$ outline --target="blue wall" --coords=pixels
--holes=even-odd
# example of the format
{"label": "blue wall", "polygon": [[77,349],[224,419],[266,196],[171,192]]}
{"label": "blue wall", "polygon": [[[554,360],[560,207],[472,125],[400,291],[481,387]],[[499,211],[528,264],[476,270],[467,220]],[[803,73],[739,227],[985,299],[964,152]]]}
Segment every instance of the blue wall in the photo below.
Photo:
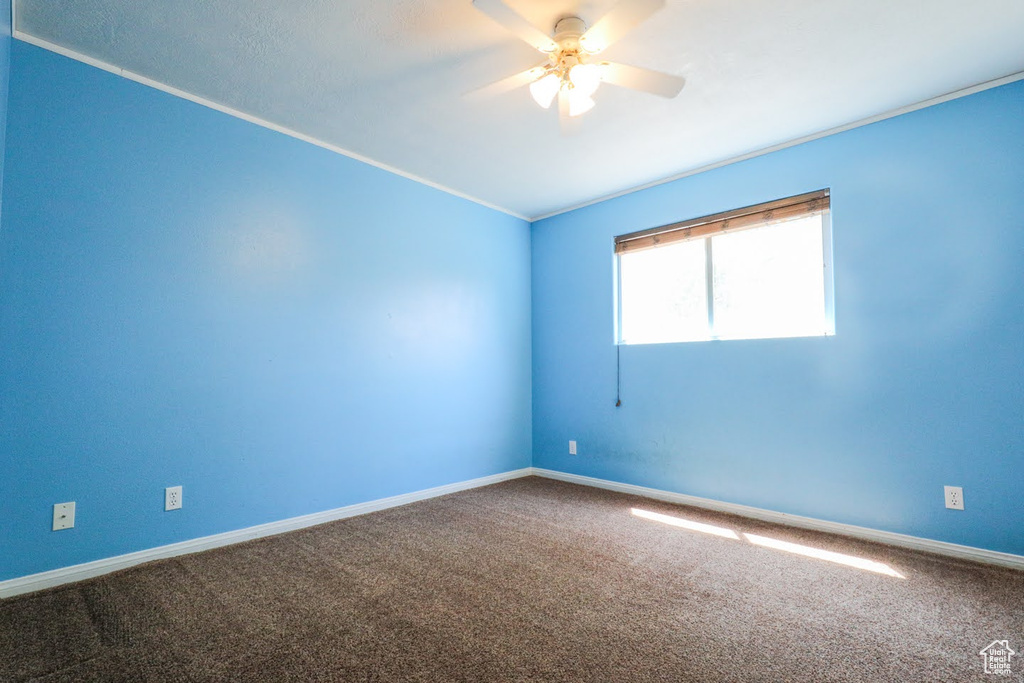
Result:
{"label": "blue wall", "polygon": [[0,214],[2,214],[2,192],[7,118],[9,90],[10,58],[12,39],[12,26],[11,5],[8,3],[0,6]]}
{"label": "blue wall", "polygon": [[[527,466],[534,465],[1024,555],[1018,521],[1024,514],[1024,352],[1024,270],[1024,83],[1017,83],[571,212],[532,225],[177,98],[0,36],[0,115],[7,115],[0,258],[0,580],[140,549]],[[832,189],[837,321],[836,337],[622,347],[622,408],[614,408],[613,235],[821,188]],[[79,524],[71,531],[49,532],[52,503],[77,500]],[[942,484],[964,485],[966,512],[942,508]],[[185,486],[185,509],[163,513],[162,489],[178,483]],[[567,440],[579,441],[580,456],[567,456]]]}
{"label": "blue wall", "polygon": [[[16,41],[13,48],[0,259],[0,579],[529,466],[531,441],[529,228],[525,222],[304,143]],[[68,499],[78,502],[76,529],[50,532],[51,505]],[[163,487],[184,485],[184,510],[163,512]]]}
{"label": "blue wall", "polygon": [[[1024,82],[1019,82],[567,213],[533,224],[534,465],[542,467],[1023,555],[1024,478]],[[615,409],[615,348],[613,344],[613,235],[828,187],[832,191],[837,335],[831,338],[709,342],[621,347],[622,407]],[[963,485],[966,511],[944,510],[942,485]],[[568,456],[569,439],[579,440],[579,456]]]}

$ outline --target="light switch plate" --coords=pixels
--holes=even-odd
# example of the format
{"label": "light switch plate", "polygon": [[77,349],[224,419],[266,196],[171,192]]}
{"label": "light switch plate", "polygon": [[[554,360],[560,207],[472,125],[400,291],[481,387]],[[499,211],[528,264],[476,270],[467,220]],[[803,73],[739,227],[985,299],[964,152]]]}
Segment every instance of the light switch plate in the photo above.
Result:
{"label": "light switch plate", "polygon": [[75,502],[67,502],[63,503],[55,504],[53,508],[53,520],[52,529],[54,531],[73,528],[75,523]]}

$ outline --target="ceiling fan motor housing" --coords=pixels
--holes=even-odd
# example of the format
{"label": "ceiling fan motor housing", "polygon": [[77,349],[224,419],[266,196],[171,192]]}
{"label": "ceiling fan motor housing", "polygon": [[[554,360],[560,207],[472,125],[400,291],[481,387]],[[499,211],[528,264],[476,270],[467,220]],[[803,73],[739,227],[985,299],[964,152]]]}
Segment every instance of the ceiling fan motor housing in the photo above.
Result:
{"label": "ceiling fan motor housing", "polygon": [[575,16],[568,16],[560,19],[555,25],[554,41],[558,44],[557,50],[550,54],[554,72],[558,75],[566,87],[570,87],[569,74],[573,67],[586,61],[580,42],[580,37],[586,32],[587,26],[583,20]]}
{"label": "ceiling fan motor housing", "polygon": [[570,16],[561,18],[555,25],[555,29],[554,41],[559,44],[559,49],[563,51],[576,51],[580,49],[579,38],[586,32],[587,27],[584,21],[578,17],[574,16]]}

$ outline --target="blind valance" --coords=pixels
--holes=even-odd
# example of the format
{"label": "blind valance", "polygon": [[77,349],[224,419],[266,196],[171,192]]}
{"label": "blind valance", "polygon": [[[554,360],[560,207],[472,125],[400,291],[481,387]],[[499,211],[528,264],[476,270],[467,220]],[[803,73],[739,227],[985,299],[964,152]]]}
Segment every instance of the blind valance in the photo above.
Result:
{"label": "blind valance", "polygon": [[830,209],[830,196],[828,188],[796,196],[680,222],[615,237],[615,250],[618,254],[653,248],[677,242],[706,237],[712,235],[759,227],[782,221],[823,213]]}

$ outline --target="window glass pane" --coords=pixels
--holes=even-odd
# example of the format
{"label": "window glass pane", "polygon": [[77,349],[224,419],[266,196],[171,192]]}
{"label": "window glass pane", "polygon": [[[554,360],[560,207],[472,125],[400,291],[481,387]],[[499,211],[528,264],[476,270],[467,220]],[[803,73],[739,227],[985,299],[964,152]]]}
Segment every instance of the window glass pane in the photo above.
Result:
{"label": "window glass pane", "polygon": [[822,335],[826,333],[822,232],[822,216],[816,215],[760,228],[712,237],[714,292],[714,335],[720,338],[743,338]]}
{"label": "window glass pane", "polygon": [[652,343],[704,339],[708,338],[704,240],[696,240],[620,255],[620,281],[621,341],[627,343]]}

